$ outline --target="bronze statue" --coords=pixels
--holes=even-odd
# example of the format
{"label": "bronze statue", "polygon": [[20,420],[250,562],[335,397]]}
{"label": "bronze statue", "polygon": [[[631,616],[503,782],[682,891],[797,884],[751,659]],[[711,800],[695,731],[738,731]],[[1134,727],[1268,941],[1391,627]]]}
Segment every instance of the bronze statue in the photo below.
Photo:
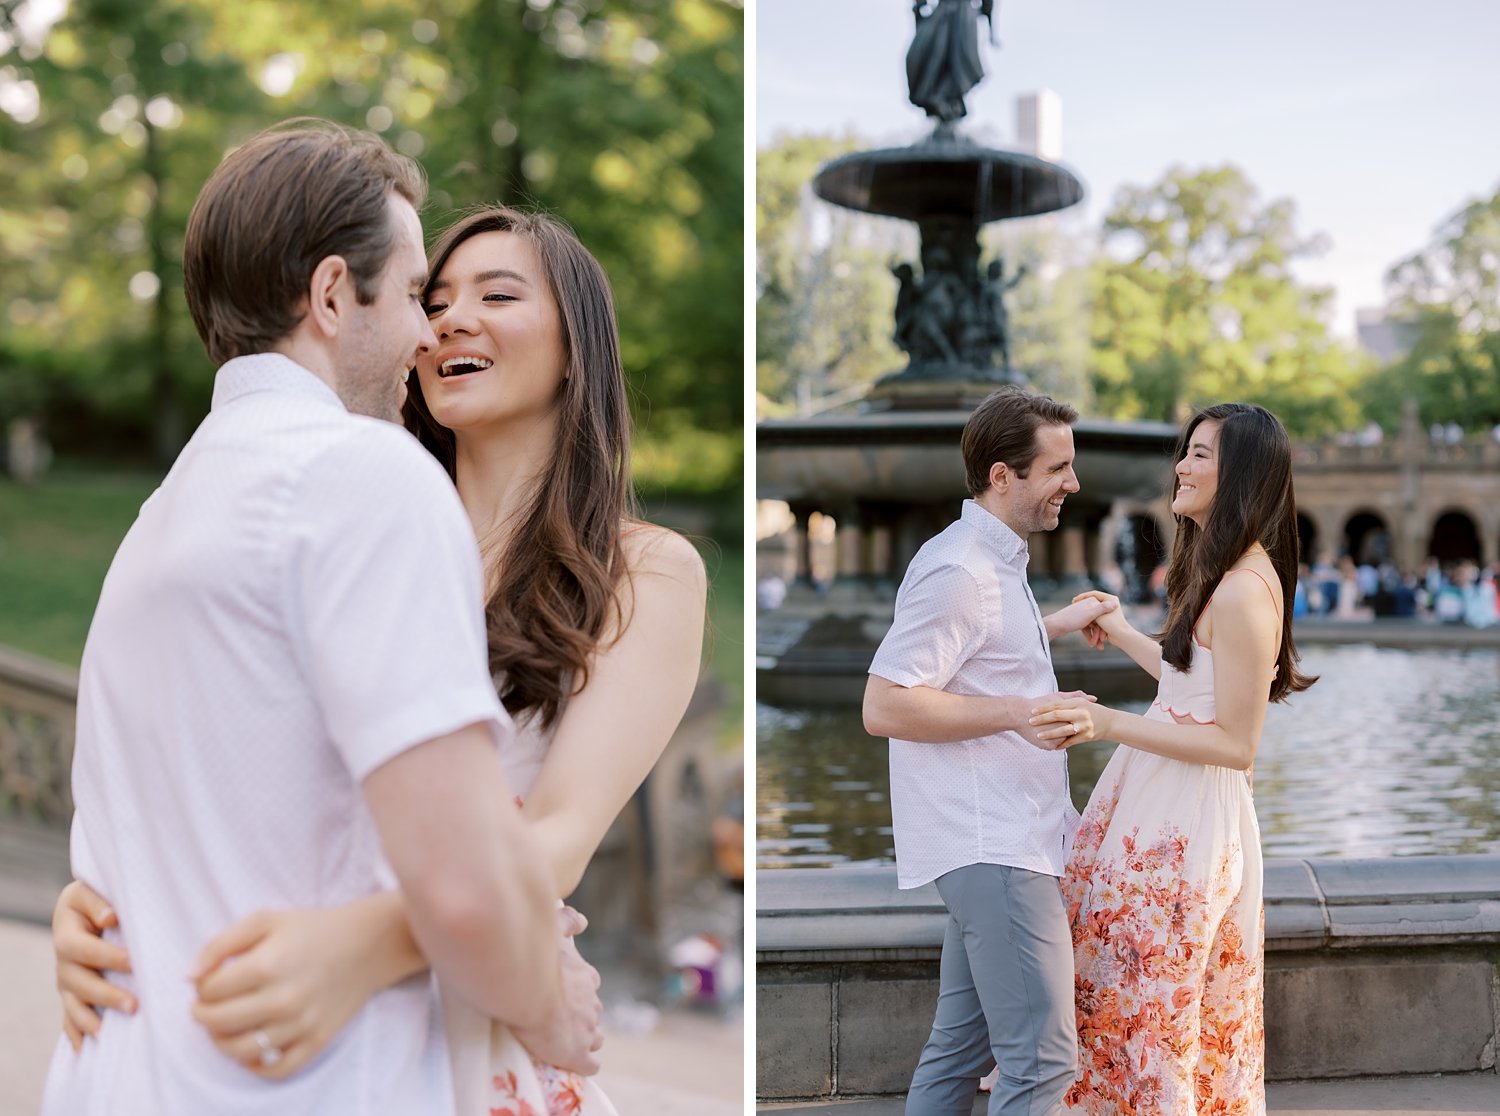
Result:
{"label": "bronze statue", "polygon": [[989,348],[998,351],[999,367],[1007,372],[1010,368],[1010,332],[1008,314],[1004,298],[1005,294],[1019,283],[1026,273],[1026,265],[1022,265],[1009,280],[1005,280],[1003,259],[997,258],[988,265],[985,278],[982,282],[979,304],[982,319],[989,331]]}
{"label": "bronze statue", "polygon": [[978,17],[983,16],[989,23],[991,44],[994,43],[993,0],[949,0],[938,0],[929,8],[927,0],[918,0],[913,6],[917,29],[906,56],[910,100],[944,125],[950,125],[967,113],[963,97],[985,76],[978,49]]}
{"label": "bronze statue", "polygon": [[924,247],[921,278],[911,263],[899,262],[889,268],[898,283],[893,342],[910,357],[907,375],[918,378],[951,374],[953,366],[961,365],[982,378],[1005,378],[1010,372],[1010,332],[1005,297],[1027,273],[1024,264],[1007,278],[1002,258],[991,261],[982,273],[966,261],[957,261],[941,235],[934,235]]}

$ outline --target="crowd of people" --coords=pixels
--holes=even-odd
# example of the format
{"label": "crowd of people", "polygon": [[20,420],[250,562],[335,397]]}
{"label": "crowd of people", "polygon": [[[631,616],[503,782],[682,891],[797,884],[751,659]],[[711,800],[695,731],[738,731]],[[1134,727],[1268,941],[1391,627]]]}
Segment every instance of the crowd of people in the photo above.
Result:
{"label": "crowd of people", "polygon": [[1356,563],[1348,554],[1335,561],[1326,553],[1313,565],[1301,563],[1294,602],[1294,616],[1324,616],[1341,620],[1365,620],[1377,617],[1415,618],[1485,629],[1500,623],[1496,586],[1500,573],[1500,561],[1483,566],[1469,559],[1449,563],[1429,556],[1418,571],[1404,570],[1392,561]]}

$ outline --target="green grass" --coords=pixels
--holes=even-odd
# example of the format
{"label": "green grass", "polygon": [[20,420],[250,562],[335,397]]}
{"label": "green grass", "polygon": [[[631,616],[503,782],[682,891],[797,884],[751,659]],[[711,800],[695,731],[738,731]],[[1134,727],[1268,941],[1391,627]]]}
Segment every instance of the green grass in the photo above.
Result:
{"label": "green grass", "polygon": [[709,672],[723,687],[725,695],[725,738],[738,747],[743,736],[745,634],[744,613],[744,556],[740,547],[711,544],[701,548],[710,581],[708,604],[708,624]]}
{"label": "green grass", "polygon": [[[87,631],[109,563],[140,507],[159,482],[159,474],[62,465],[35,487],[22,487],[0,477],[0,643],[74,667],[80,662]],[[725,740],[739,744],[744,704],[744,559],[740,546],[708,543],[701,546],[711,584],[708,611],[710,627],[710,674],[725,688]]]}
{"label": "green grass", "polygon": [[110,560],[143,503],[159,482],[160,474],[128,470],[85,469],[61,466],[35,487],[23,487],[0,477],[0,643],[74,667],[79,664],[88,628]]}

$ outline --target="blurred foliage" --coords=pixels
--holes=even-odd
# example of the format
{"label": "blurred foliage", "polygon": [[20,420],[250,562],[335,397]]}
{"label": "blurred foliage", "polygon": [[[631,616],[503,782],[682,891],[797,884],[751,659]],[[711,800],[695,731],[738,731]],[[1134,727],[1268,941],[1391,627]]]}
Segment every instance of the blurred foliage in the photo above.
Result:
{"label": "blurred foliage", "polygon": [[757,158],[756,265],[757,388],[768,413],[806,412],[815,399],[843,392],[901,368],[906,360],[891,340],[896,283],[888,271],[896,257],[894,239],[878,240],[878,233],[899,231],[821,204],[817,212],[828,219],[815,235],[810,233],[803,199],[810,195],[810,182],[821,165],[860,146],[853,137],[791,136],[760,150]]}
{"label": "blurred foliage", "polygon": [[986,232],[986,259],[1002,254],[1009,271],[1025,268],[1025,275],[1007,297],[1013,364],[1031,388],[1070,402],[1087,413],[1095,413],[1091,376],[1092,354],[1088,308],[1090,291],[1088,264],[1092,256],[1092,238],[1085,242],[1065,219],[1043,218],[991,225]]}
{"label": "blurred foliage", "polygon": [[1392,316],[1401,324],[1402,337],[1411,344],[1408,352],[1362,384],[1358,397],[1368,413],[1390,431],[1399,425],[1403,398],[1414,396],[1424,423],[1456,423],[1469,429],[1488,429],[1500,422],[1500,194],[1498,190],[1492,197],[1470,203],[1443,223],[1429,247],[1392,267],[1386,278]]}
{"label": "blurred foliage", "polygon": [[181,238],[195,194],[227,149],[280,118],[313,114],[377,131],[428,170],[432,200],[423,218],[431,237],[457,209],[493,201],[545,207],[570,223],[612,276],[639,427],[643,488],[725,492],[741,484],[742,390],[743,6],[741,0],[255,0],[225,6],[210,0],[74,0],[45,34],[26,33],[26,0],[0,0],[0,257],[0,418],[41,410],[61,451],[171,457],[206,410],[213,377],[181,298]]}
{"label": "blurred foliage", "polygon": [[1180,422],[1197,406],[1228,399],[1259,403],[1276,413],[1294,436],[1310,437],[1353,427],[1358,416],[1349,397],[1359,369],[1353,354],[1330,337],[1325,319],[1330,290],[1301,286],[1289,271],[1291,261],[1321,248],[1318,238],[1304,239],[1296,233],[1294,204],[1286,198],[1262,204],[1253,185],[1238,167],[1227,165],[1191,172],[1176,167],[1151,186],[1123,186],[1103,222],[1101,254],[1091,268],[1093,377],[1098,406],[1110,416]]}

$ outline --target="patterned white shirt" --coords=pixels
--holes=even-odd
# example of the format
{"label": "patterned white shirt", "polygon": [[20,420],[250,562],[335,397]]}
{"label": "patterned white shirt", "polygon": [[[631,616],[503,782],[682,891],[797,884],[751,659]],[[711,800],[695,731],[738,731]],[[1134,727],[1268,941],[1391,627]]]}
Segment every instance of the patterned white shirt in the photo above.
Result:
{"label": "patterned white shirt", "polygon": [[[1006,524],[972,500],[966,500],[960,519],[923,545],[906,572],[896,599],[894,623],[875,654],[869,673],[906,687],[923,686],[963,695],[1036,697],[1057,691],[1043,619],[1026,581],[1028,547]],[[1069,798],[1066,753],[1040,750],[1009,730],[961,742],[932,743],[890,739],[890,781],[899,888],[916,888],[956,868],[981,863],[1006,865],[1061,877],[1077,815]]]}
{"label": "patterned white shirt", "polygon": [[406,749],[474,723],[489,722],[498,746],[514,729],[498,702],[488,673],[478,546],[453,486],[437,462],[397,425],[349,414],[330,387],[284,356],[263,354],[228,361],[217,374],[212,410],[127,534],[106,577],[81,665],[75,764],[72,870],[114,904],[134,972],[115,978],[138,996],[138,1013],[103,1012],[103,1030],[76,1055],[64,1040],[56,1047],[43,1112],[48,1116],[91,1114],[395,1114],[452,1112],[452,1085],[438,1004],[426,976],[377,993],[316,1060],[284,1082],[264,1082],[218,1051],[193,1017],[189,966],[207,941],[256,909],[335,906],[369,894],[392,880],[359,784],[369,773]]}

